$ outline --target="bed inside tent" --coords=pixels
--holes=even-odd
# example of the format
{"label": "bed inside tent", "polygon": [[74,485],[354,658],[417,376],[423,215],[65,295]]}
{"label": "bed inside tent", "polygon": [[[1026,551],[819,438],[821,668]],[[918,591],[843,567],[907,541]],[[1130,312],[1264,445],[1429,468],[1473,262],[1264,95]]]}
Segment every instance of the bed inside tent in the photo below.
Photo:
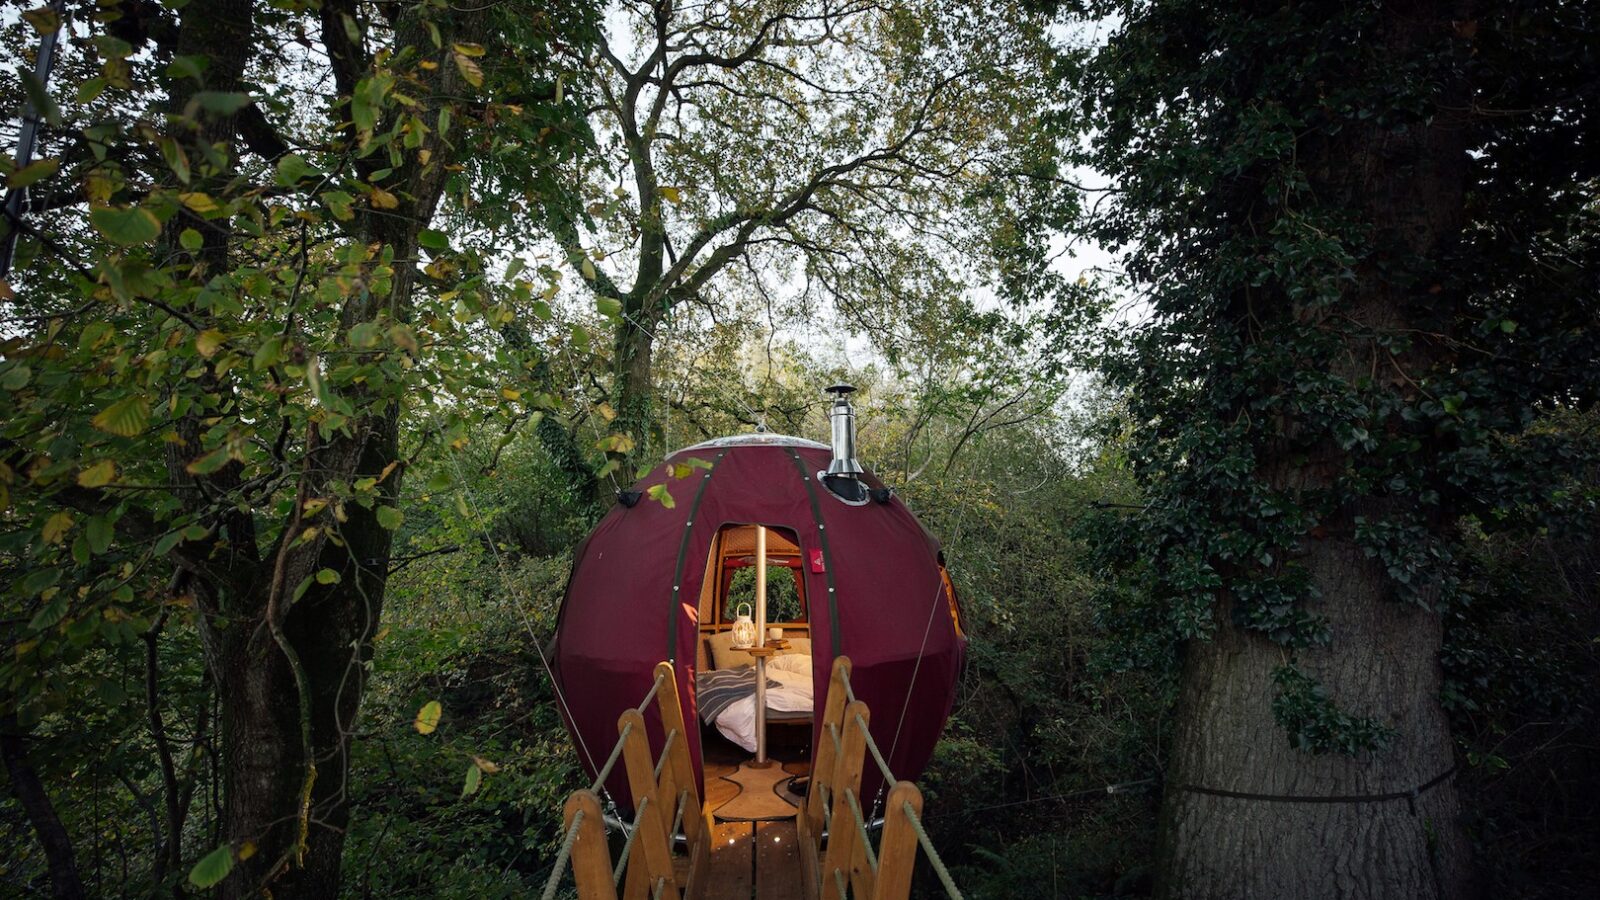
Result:
{"label": "bed inside tent", "polygon": [[[698,601],[699,640],[696,652],[696,688],[702,720],[736,746],[762,757],[761,720],[768,726],[806,726],[807,737],[815,704],[809,614],[799,541],[791,529],[765,526],[765,598],[757,592],[761,577],[758,552],[763,526],[744,524],[723,526],[713,540]],[[767,683],[764,691],[754,692],[758,656],[740,646],[734,625],[741,610],[762,620],[761,643],[770,649],[764,664]],[[757,714],[757,699],[763,700],[764,717]]]}

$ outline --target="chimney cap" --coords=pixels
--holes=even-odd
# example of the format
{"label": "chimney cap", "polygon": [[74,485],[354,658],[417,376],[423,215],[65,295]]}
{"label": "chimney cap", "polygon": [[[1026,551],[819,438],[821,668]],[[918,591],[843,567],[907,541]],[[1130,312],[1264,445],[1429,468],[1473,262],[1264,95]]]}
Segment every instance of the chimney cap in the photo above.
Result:
{"label": "chimney cap", "polygon": [[825,388],[825,393],[833,393],[842,399],[851,393],[855,392],[857,388],[850,384],[841,382]]}

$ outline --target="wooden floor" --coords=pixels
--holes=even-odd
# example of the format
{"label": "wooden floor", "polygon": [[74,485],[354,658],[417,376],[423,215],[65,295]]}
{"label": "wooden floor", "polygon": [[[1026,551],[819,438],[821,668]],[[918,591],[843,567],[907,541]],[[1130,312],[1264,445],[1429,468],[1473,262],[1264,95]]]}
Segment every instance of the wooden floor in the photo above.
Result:
{"label": "wooden floor", "polygon": [[[754,821],[728,821],[715,818],[715,810],[738,795],[740,787],[725,778],[749,758],[749,754],[715,736],[707,736],[703,750],[706,804],[713,810],[714,826],[706,900],[800,900],[802,893],[798,839],[793,817]],[[772,755],[788,774],[803,777],[809,773],[809,760],[805,758],[804,747],[797,748],[777,746]]]}

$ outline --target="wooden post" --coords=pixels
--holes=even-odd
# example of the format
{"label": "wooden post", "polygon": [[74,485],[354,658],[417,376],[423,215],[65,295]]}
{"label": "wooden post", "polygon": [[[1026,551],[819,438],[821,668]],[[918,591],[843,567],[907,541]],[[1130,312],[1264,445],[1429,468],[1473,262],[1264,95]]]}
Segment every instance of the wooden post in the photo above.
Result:
{"label": "wooden post", "polygon": [[[756,525],[756,636],[755,647],[765,647],[766,633],[767,579],[767,530],[765,526]],[[764,655],[756,655],[756,695],[755,699],[756,767],[768,766],[766,726],[766,664]]]}
{"label": "wooden post", "polygon": [[923,797],[916,785],[908,781],[898,781],[888,794],[884,828],[879,843],[877,880],[872,900],[907,900],[918,848],[916,835],[904,809],[907,802],[919,816],[923,807]]}
{"label": "wooden post", "polygon": [[818,741],[804,816],[814,849],[819,848],[824,826],[824,801],[821,789],[834,790],[834,773],[837,762],[833,742],[828,736],[828,725],[832,724],[843,738],[844,709],[847,698],[844,682],[849,676],[852,664],[847,656],[839,656],[834,658],[824,711],[822,734]]}
{"label": "wooden post", "polygon": [[676,799],[662,796],[655,778],[654,765],[643,716],[638,710],[629,708],[619,717],[618,728],[620,733],[631,723],[633,727],[623,742],[623,760],[636,809],[645,797],[649,797],[649,806],[635,823],[640,832],[634,839],[634,848],[630,857],[624,894],[628,898],[650,897],[653,886],[659,877],[666,876],[667,889],[662,896],[677,898],[679,894],[673,873],[669,833]]}
{"label": "wooden post", "polygon": [[564,809],[564,829],[570,829],[577,813],[581,810],[584,814],[570,857],[580,900],[617,900],[614,884],[610,855],[604,828],[603,814],[598,796],[594,791],[580,790],[570,795]]}
{"label": "wooden post", "polygon": [[[860,727],[844,727],[842,735],[842,757],[835,765],[836,779],[831,788],[833,802],[828,837],[828,846],[821,873],[823,900],[845,900],[839,895],[832,871],[839,869],[848,876],[852,870],[852,863],[858,850],[859,837],[845,791],[859,792],[866,747],[865,735]],[[870,722],[870,713],[865,703],[859,701],[847,704],[841,720],[852,724],[858,714],[864,722]]]}
{"label": "wooden post", "polygon": [[695,779],[693,763],[689,748],[689,733],[686,729],[673,666],[670,662],[660,662],[656,668],[657,675],[665,675],[663,686],[657,694],[657,704],[665,733],[677,731],[679,737],[672,747],[667,765],[673,771],[675,786],[674,804],[678,793],[687,790],[689,794],[683,813],[683,828],[687,844],[692,849],[701,834],[701,801]]}

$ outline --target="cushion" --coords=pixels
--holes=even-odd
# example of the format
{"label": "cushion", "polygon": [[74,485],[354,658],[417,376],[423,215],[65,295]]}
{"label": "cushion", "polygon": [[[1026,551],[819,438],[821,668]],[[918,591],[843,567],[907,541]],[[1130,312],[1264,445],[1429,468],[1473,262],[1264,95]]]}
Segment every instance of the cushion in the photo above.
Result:
{"label": "cushion", "polygon": [[812,673],[812,658],[808,655],[785,652],[778,654],[768,660],[766,668],[769,673],[784,672],[794,673],[810,677]]}
{"label": "cushion", "polygon": [[[708,636],[705,641],[714,670],[724,670],[754,663],[754,657],[744,651],[732,648],[733,638],[731,629]],[[786,655],[801,655],[809,657],[811,653],[811,642],[809,638],[790,638],[788,648],[780,652],[771,659]]]}
{"label": "cushion", "polygon": [[779,656],[788,655],[802,655],[808,657],[812,654],[810,638],[788,638],[788,648],[780,651]]}
{"label": "cushion", "polygon": [[754,664],[754,658],[742,650],[732,649],[733,633],[729,630],[710,635],[706,640],[712,659],[713,667],[718,670],[729,669]]}

